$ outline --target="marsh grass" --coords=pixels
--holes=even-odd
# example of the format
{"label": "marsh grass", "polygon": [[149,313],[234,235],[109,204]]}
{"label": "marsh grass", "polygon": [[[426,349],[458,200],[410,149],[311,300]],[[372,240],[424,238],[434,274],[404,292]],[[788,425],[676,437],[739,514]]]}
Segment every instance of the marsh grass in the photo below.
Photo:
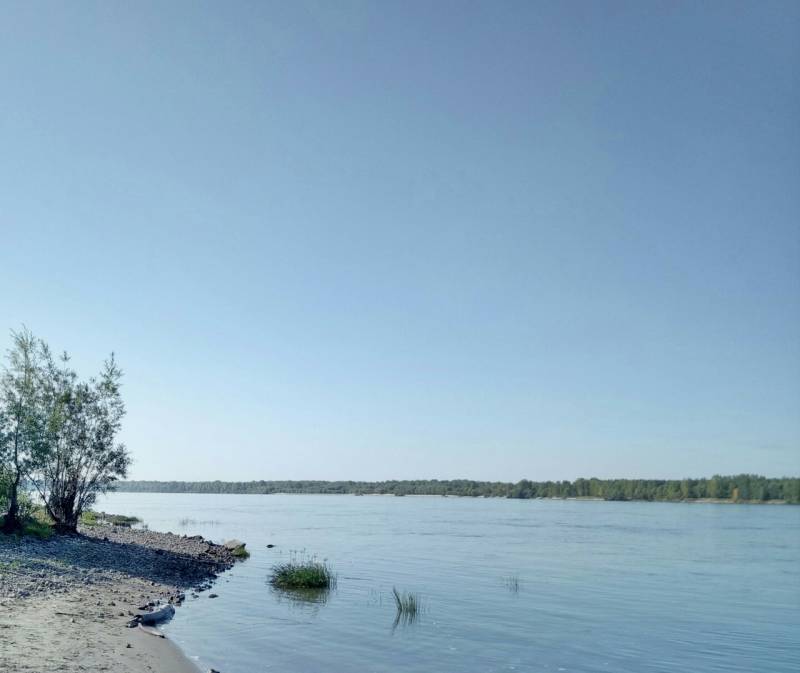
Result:
{"label": "marsh grass", "polygon": [[125,526],[129,527],[135,524],[142,523],[140,518],[133,516],[118,515],[101,513],[105,520],[114,525]]}
{"label": "marsh grass", "polygon": [[115,525],[129,527],[142,522],[138,517],[112,514],[108,514],[104,512],[97,512],[90,510],[82,512],[80,519],[81,524],[88,527],[93,527],[103,525]]}
{"label": "marsh grass", "polygon": [[242,560],[246,559],[250,557],[250,553],[246,550],[247,549],[243,546],[235,548],[232,553],[233,557],[237,559]]}
{"label": "marsh grass", "polygon": [[189,527],[187,526],[204,525],[215,526],[220,524],[220,522],[216,520],[200,520],[200,521],[186,517],[185,517],[178,520],[178,526],[184,528]]}
{"label": "marsh grass", "polygon": [[400,593],[394,586],[392,592],[398,613],[412,615],[416,615],[419,611],[421,602],[420,601],[418,595],[410,592]]}
{"label": "marsh grass", "polygon": [[325,561],[320,562],[314,557],[307,557],[293,553],[289,560],[272,567],[272,575],[269,581],[272,586],[281,589],[329,589],[335,587],[336,581],[336,575]]}
{"label": "marsh grass", "polygon": [[422,610],[422,601],[420,595],[410,592],[400,592],[393,586],[392,593],[396,608],[396,614],[393,626],[393,631],[399,624],[409,625],[414,623]]}
{"label": "marsh grass", "polygon": [[522,587],[522,582],[518,574],[514,574],[503,578],[504,585],[511,593],[518,594]]}

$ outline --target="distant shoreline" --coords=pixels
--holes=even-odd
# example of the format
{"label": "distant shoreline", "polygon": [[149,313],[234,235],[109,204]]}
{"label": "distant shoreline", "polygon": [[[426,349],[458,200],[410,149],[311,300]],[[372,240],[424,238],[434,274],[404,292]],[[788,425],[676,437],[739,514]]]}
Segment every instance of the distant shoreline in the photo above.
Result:
{"label": "distant shoreline", "polygon": [[[360,497],[391,497],[426,498],[433,499],[440,498],[463,499],[515,499],[502,496],[475,496],[453,495],[417,494],[407,494],[400,496],[390,493],[370,493],[358,494],[354,493],[288,492],[251,493],[215,492],[171,491],[143,491],[125,490],[119,489],[120,493],[146,493],[196,495],[237,495],[270,496],[280,495],[289,496],[318,495],[337,497],[341,496]],[[796,505],[800,503],[779,499],[765,500],[739,500],[704,498],[665,500],[667,499],[611,499],[587,496],[559,497],[545,497],[523,498],[527,500],[551,501],[608,502],[687,504],[760,505]]]}
{"label": "distant shoreline", "polygon": [[534,482],[526,479],[515,483],[465,480],[395,480],[374,482],[352,481],[258,481],[236,482],[210,481],[197,482],[181,481],[125,481],[117,483],[117,491],[124,492],[237,494],[309,494],[418,496],[437,497],[483,497],[521,499],[555,499],[736,504],[800,504],[800,477],[769,478],[757,475],[716,476],[709,478],[674,480],[616,479],[577,479],[573,481],[556,481]]}

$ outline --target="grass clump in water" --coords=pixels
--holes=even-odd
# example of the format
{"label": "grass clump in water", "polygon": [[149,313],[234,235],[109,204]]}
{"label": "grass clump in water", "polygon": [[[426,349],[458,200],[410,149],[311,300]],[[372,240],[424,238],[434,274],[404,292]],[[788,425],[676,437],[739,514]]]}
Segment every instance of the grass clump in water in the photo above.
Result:
{"label": "grass clump in water", "polygon": [[279,589],[328,589],[334,587],[336,579],[335,574],[325,562],[320,562],[313,558],[306,558],[292,557],[289,561],[275,565],[272,570],[272,575],[270,579],[270,584]]}
{"label": "grass clump in water", "polygon": [[410,617],[415,617],[420,609],[421,602],[417,594],[406,592],[402,593],[397,591],[396,587],[393,587],[392,591],[396,606],[399,615],[404,615]]}
{"label": "grass clump in water", "polygon": [[96,512],[88,509],[81,514],[80,523],[87,527],[93,527],[103,525],[113,525],[129,527],[142,521],[139,518],[134,516],[119,515],[113,514],[108,514],[104,512]]}
{"label": "grass clump in water", "polygon": [[112,525],[125,526],[129,527],[142,521],[138,517],[132,516],[118,515],[101,513],[105,520],[112,524]]}
{"label": "grass clump in water", "polygon": [[392,629],[393,631],[400,625],[406,626],[414,623],[422,610],[422,602],[419,595],[411,592],[400,592],[393,586],[392,592],[396,607],[396,614]]}
{"label": "grass clump in water", "polygon": [[216,526],[220,524],[220,522],[216,520],[196,520],[188,517],[184,517],[178,520],[178,527],[185,528],[189,526],[195,526],[199,525],[204,526],[208,525],[212,526]]}
{"label": "grass clump in water", "polygon": [[232,551],[232,557],[242,560],[246,559],[250,557],[250,553],[248,552],[244,546],[240,546]]}

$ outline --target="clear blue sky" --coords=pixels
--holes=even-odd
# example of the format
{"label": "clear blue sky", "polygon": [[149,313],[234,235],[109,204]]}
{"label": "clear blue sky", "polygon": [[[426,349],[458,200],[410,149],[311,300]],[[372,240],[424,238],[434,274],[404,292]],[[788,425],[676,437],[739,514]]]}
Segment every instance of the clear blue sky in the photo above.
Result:
{"label": "clear blue sky", "polygon": [[680,477],[751,471],[771,475],[800,474],[800,5],[796,2],[293,2],[3,3],[0,11],[0,306],[4,331],[25,323],[90,374],[112,348],[126,371],[126,441],[135,456],[134,478],[232,479],[469,477],[506,480],[614,476]]}

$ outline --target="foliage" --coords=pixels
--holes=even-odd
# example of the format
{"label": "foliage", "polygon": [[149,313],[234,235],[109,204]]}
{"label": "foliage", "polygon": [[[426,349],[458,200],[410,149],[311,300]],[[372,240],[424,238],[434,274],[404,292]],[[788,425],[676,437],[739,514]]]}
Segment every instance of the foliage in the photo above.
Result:
{"label": "foliage", "polygon": [[98,514],[92,510],[87,510],[83,512],[82,511],[79,521],[81,525],[88,527],[94,527],[100,525]]}
{"label": "foliage", "polygon": [[67,367],[68,357],[64,355],[60,369],[49,359],[45,383],[45,397],[48,407],[47,442],[38,462],[37,479],[32,480],[47,504],[48,510],[60,529],[74,531],[82,511],[93,504],[98,493],[105,493],[118,478],[126,475],[130,460],[125,446],[114,442],[125,412],[120,393],[121,372],[112,354],[106,362],[98,378],[92,378],[85,382],[79,381],[75,372]]}
{"label": "foliage", "polygon": [[715,476],[707,479],[659,480],[645,480],[623,479],[617,480],[579,479],[574,482],[553,482],[537,483],[524,480],[513,487],[510,497],[526,498],[539,497],[591,497],[609,500],[623,500],[678,501],[704,499],[756,502],[781,500],[793,503],[800,503],[800,478],[766,478],[762,476],[744,474],[733,476]]}
{"label": "foliage", "polygon": [[120,478],[126,476],[130,458],[124,445],[114,443],[125,411],[120,392],[121,372],[112,354],[98,377],[83,382],[69,366],[69,358],[65,353],[57,364],[45,342],[25,329],[12,333],[12,344],[0,385],[0,463],[4,468],[8,510],[5,520],[5,530],[20,528],[19,499],[20,486],[23,482],[37,491],[56,527],[63,531],[75,531],[82,511],[92,505],[98,493],[105,493]]}
{"label": "foliage", "polygon": [[81,525],[88,527],[92,527],[104,525],[114,525],[128,527],[141,522],[140,518],[133,516],[119,515],[102,512],[96,512],[92,510],[86,510],[82,512],[79,520]]}
{"label": "foliage", "polygon": [[53,534],[54,528],[52,519],[47,514],[43,507],[36,507],[30,515],[26,516],[23,520],[23,534],[30,535],[44,539],[48,538]]}
{"label": "foliage", "polygon": [[[12,479],[11,473],[3,462],[0,462],[0,512],[6,511],[8,504],[10,489],[11,489]],[[2,453],[2,449],[0,449],[0,456]]]}
{"label": "foliage", "polygon": [[52,521],[47,515],[44,507],[35,503],[30,494],[26,491],[21,491],[18,497],[18,511],[21,522],[34,518],[39,518],[52,525]]}
{"label": "foliage", "polygon": [[142,521],[139,518],[134,516],[107,514],[101,512],[101,517],[106,521],[113,525],[129,527]]}
{"label": "foliage", "polygon": [[312,558],[308,559],[302,558],[293,558],[288,561],[274,566],[270,580],[272,586],[281,589],[328,589],[335,585],[335,575],[325,562],[320,562]]}
{"label": "foliage", "polygon": [[[32,506],[21,509],[20,522],[20,526],[15,530],[16,534],[25,536],[26,535],[36,537],[42,539],[47,539],[53,534],[54,530],[53,522],[41,506]],[[4,524],[4,517],[0,515],[0,529],[2,529]]]}
{"label": "foliage", "polygon": [[43,362],[47,355],[46,346],[24,327],[20,332],[12,332],[12,346],[7,353],[7,363],[0,379],[0,461],[10,475],[6,483],[7,493],[7,508],[2,530],[7,533],[18,531],[23,524],[19,509],[20,485],[23,479],[32,469],[43,442],[45,419],[43,412],[40,381]]}
{"label": "foliage", "polygon": [[246,550],[245,546],[240,546],[233,550],[232,553],[233,557],[242,560],[246,559],[250,557],[250,552]]}
{"label": "foliage", "polygon": [[242,494],[303,493],[339,494],[426,495],[479,497],[538,498],[596,498],[608,500],[643,500],[676,501],[708,498],[721,500],[758,502],[777,501],[800,503],[800,477],[773,478],[744,474],[733,476],[715,476],[708,479],[656,480],[621,479],[617,480],[579,479],[572,481],[552,481],[538,482],[523,480],[516,483],[463,480],[428,480],[371,482],[349,481],[315,481],[183,482],[136,481],[120,482],[117,490],[135,492],[237,493]]}

